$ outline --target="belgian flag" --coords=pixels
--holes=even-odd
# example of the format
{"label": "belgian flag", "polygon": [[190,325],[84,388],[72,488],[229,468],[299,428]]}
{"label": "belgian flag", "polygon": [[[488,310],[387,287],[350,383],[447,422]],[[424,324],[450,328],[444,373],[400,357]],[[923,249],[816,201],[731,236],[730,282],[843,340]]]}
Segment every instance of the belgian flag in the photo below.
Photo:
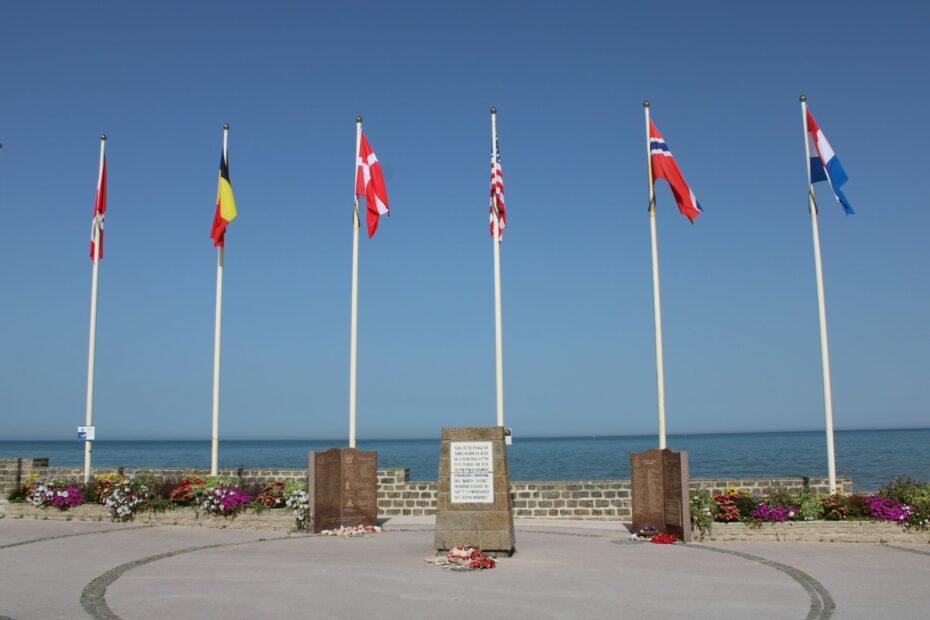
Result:
{"label": "belgian flag", "polygon": [[229,176],[225,143],[221,156],[215,214],[210,234],[214,242],[214,247],[224,247],[225,233],[227,225],[238,215]]}

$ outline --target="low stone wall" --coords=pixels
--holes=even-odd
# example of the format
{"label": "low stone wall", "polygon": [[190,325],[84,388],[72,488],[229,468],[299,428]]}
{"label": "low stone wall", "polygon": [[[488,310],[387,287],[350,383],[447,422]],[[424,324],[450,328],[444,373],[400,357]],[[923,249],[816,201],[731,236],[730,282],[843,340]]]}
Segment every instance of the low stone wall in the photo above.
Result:
{"label": "low stone wall", "polygon": [[[767,523],[756,525],[750,525],[743,523],[716,523],[702,541],[790,541],[823,542],[886,543],[901,543],[924,544],[930,543],[930,531],[909,530],[890,522],[852,521],[810,521],[803,522]],[[699,538],[699,534],[695,531],[695,539]]]}
{"label": "low stone wall", "polygon": [[[606,520],[628,520],[632,518],[631,485],[629,480],[598,480],[558,481],[511,481],[515,518]],[[413,481],[409,479],[409,468],[383,468],[378,470],[378,516],[426,516],[435,514],[437,486],[435,481]],[[827,478],[797,477],[694,479],[690,481],[691,489],[706,489],[717,494],[733,488],[757,494],[766,494],[779,487],[806,488],[824,494],[828,492]],[[0,459],[0,488],[11,489],[29,474],[36,473],[44,477],[81,479],[82,468],[48,467],[48,459],[25,459]],[[264,479],[307,479],[307,468],[228,468],[219,470],[219,474],[245,481]],[[143,476],[159,480],[174,479],[194,475],[205,476],[210,473],[207,469],[145,468],[124,467],[116,469],[97,468],[95,474],[117,472],[129,477]],[[838,483],[845,493],[851,492],[854,484],[850,476],[838,477]]]}
{"label": "low stone wall", "polygon": [[[216,517],[199,513],[194,508],[179,508],[162,512],[141,512],[136,515],[132,522],[136,525],[174,525],[237,529],[290,531],[295,529],[295,521],[292,509],[272,509],[258,513],[244,512],[233,518]],[[5,508],[7,518],[64,521],[85,521],[108,522],[112,521],[109,511],[105,507],[98,505],[84,505],[65,511],[52,508],[38,508],[27,504],[15,503],[6,503]]]}

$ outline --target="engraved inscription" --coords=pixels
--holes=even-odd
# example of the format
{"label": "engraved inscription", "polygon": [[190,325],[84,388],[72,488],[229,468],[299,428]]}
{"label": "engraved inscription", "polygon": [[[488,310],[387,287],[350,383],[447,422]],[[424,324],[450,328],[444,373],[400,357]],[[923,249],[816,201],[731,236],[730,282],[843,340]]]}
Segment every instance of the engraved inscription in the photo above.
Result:
{"label": "engraved inscription", "polygon": [[493,477],[494,471],[493,464],[492,441],[477,441],[475,442],[451,442],[450,448],[451,492],[451,503],[494,503]]}

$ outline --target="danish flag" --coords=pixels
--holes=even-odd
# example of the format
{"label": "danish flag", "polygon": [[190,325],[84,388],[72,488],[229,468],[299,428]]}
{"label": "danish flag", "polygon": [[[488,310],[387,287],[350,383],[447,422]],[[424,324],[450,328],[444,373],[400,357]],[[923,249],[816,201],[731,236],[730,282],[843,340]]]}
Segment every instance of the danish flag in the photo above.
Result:
{"label": "danish flag", "polygon": [[373,237],[378,226],[380,216],[389,213],[388,200],[385,183],[381,167],[364,134],[361,133],[359,152],[357,158],[356,197],[364,196],[366,201],[366,215],[369,238]]}
{"label": "danish flag", "polygon": [[668,183],[672,191],[679,209],[691,222],[703,211],[694,194],[685,180],[676,162],[663,138],[650,118],[649,120],[649,139],[650,157],[654,183],[655,179],[664,178]]}

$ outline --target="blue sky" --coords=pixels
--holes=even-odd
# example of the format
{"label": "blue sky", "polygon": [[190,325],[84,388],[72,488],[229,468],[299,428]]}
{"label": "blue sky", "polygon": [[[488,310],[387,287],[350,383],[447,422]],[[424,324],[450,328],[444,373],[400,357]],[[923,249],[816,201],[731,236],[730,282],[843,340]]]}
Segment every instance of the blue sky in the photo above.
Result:
{"label": "blue sky", "polygon": [[661,180],[657,194],[669,433],[822,429],[823,414],[816,298],[798,95],[802,93],[851,177],[844,190],[858,213],[847,218],[824,186],[818,186],[837,428],[927,427],[930,395],[926,372],[930,212],[924,188],[928,137],[925,25],[930,11],[924,3],[668,3],[627,7],[620,3],[155,3],[99,2],[8,6],[0,39],[0,209],[8,228],[3,263],[0,380],[3,439],[69,439],[83,422],[91,268],[86,249],[96,182],[99,133],[106,132],[109,180],[106,255],[101,267],[95,421],[99,438],[205,438],[210,432],[215,256],[209,237],[223,122],[230,122],[229,170],[240,214],[228,234],[225,270],[221,438],[335,438],[346,437],[354,123],[357,114],[385,170],[392,214],[360,249],[358,438],[436,437],[441,426],[495,423],[492,250],[487,230],[489,106],[496,105],[510,224],[502,248],[506,424],[518,435],[654,434],[656,403],[643,98],[706,212],[691,227]]}

